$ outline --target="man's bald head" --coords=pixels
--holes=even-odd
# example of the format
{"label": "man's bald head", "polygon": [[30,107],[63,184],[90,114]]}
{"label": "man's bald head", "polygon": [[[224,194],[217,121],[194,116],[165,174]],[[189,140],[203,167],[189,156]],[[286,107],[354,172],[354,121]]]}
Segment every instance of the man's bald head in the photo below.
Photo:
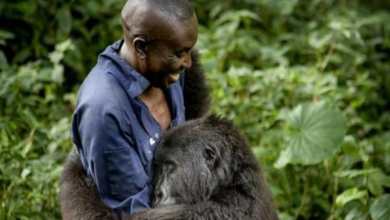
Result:
{"label": "man's bald head", "polygon": [[194,16],[194,10],[192,6],[188,0],[128,0],[123,8],[121,16],[122,22],[123,27],[126,32],[127,37],[133,38],[138,36],[142,36],[148,38],[148,34],[154,36],[157,34],[152,32],[154,31],[156,26],[159,26],[159,22],[169,22],[180,21],[189,19]]}
{"label": "man's bald head", "polygon": [[177,81],[184,69],[191,67],[191,49],[196,45],[198,30],[198,22],[193,8],[188,0],[128,0],[122,11],[122,23],[124,34],[124,43],[121,47],[120,54],[122,58],[126,60],[129,65],[145,77],[150,83],[151,87],[163,88],[167,88],[173,83]]}

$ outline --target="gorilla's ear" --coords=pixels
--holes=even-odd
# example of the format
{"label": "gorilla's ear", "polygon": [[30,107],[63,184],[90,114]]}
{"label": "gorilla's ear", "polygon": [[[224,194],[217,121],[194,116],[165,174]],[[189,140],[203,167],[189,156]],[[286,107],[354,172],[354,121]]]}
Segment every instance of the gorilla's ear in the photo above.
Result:
{"label": "gorilla's ear", "polygon": [[209,145],[208,144],[205,148],[203,153],[206,161],[206,163],[209,167],[210,168],[214,166],[216,159],[217,155],[216,154],[215,148]]}

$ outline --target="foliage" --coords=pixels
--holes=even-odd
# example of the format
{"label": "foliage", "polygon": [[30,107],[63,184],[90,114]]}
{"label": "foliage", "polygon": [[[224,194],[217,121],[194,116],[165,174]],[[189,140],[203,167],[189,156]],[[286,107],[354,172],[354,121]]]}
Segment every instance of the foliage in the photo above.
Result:
{"label": "foliage", "polygon": [[370,213],[371,213],[373,219],[378,220],[384,220],[389,218],[390,216],[390,195],[386,194],[379,197],[375,201],[372,205],[370,209]]}
{"label": "foliage", "polygon": [[[5,61],[18,64],[21,64],[38,59],[46,58],[47,54],[52,51],[57,43],[70,39],[72,40],[74,47],[63,59],[63,63],[67,72],[71,72],[74,74],[67,74],[66,78],[68,82],[73,83],[81,81],[96,62],[96,57],[100,52],[104,50],[108,43],[120,38],[122,35],[119,13],[125,0],[114,0],[106,1],[102,0],[60,1],[30,0],[23,1],[4,1],[0,2],[0,20],[3,21],[0,27],[0,40],[2,35],[6,36],[7,42],[5,46],[0,45],[0,64]],[[3,56],[5,52],[8,56]]]}
{"label": "foliage", "polygon": [[[244,0],[209,1],[195,0],[200,28],[197,46],[203,54],[202,60],[213,92],[213,111],[233,119],[250,142],[262,165],[273,192],[281,219],[390,219],[389,205],[390,187],[390,81],[390,13],[390,3],[385,1],[339,0]],[[69,125],[77,89],[90,68],[94,65],[98,53],[122,35],[118,13],[125,1],[54,1],[29,0],[0,2],[0,20],[4,21],[0,27],[0,159],[0,219],[59,219],[57,198],[59,173],[66,154],[70,149]]]}
{"label": "foliage", "polygon": [[[249,139],[265,170],[274,193],[281,219],[379,219],[382,211],[388,219],[385,207],[373,204],[382,204],[380,195],[389,195],[390,165],[390,129],[389,98],[390,39],[389,12],[381,10],[384,5],[367,9],[363,1],[270,1],[246,1],[245,5],[236,1],[229,1],[219,7],[209,7],[211,18],[201,32],[199,46],[203,53],[203,60],[213,87],[213,110],[234,119]],[[320,106],[328,103],[326,108]],[[348,128],[345,132],[345,121]]]}
{"label": "foliage", "polygon": [[293,164],[298,163],[305,165],[316,164],[327,159],[339,150],[342,141],[345,134],[346,128],[345,122],[340,112],[336,111],[324,102],[317,102],[313,103],[308,103],[301,105],[299,105],[287,115],[286,115],[284,119],[288,124],[290,129],[284,133],[286,137],[285,144],[287,147],[280,153],[279,157],[274,167],[281,168],[289,163]]}
{"label": "foliage", "polygon": [[57,196],[58,192],[58,179],[64,159],[71,146],[69,132],[71,105],[74,99],[74,94],[64,94],[61,87],[63,80],[63,67],[60,63],[65,52],[71,45],[69,40],[57,46],[55,51],[49,54],[50,59],[42,59],[19,66],[12,66],[1,72],[0,79],[2,87],[0,91],[0,135],[0,154],[2,165],[0,169],[0,219],[59,219]]}

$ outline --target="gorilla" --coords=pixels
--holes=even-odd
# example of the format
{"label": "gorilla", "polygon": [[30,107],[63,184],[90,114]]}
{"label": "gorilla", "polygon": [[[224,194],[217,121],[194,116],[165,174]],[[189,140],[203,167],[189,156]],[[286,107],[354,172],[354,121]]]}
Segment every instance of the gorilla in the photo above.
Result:
{"label": "gorilla", "polygon": [[[228,219],[241,220],[278,220],[277,212],[269,189],[257,160],[246,141],[240,133],[237,127],[228,119],[215,115],[211,115],[188,121],[181,125],[171,129],[165,134],[156,150],[154,160],[154,185],[153,208],[139,212],[133,215],[122,214],[122,219],[129,220],[224,220]],[[64,220],[73,219],[115,219],[115,215],[101,200],[92,180],[87,177],[77,155],[74,153],[69,155],[62,174],[60,184],[60,196],[61,212]]]}

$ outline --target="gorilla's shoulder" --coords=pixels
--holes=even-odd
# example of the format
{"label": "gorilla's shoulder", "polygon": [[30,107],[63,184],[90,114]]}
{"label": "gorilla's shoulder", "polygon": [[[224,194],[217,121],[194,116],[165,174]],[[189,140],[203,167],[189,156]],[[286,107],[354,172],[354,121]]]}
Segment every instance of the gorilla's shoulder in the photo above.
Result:
{"label": "gorilla's shoulder", "polygon": [[223,131],[224,129],[228,129],[232,128],[237,129],[232,120],[231,120],[224,116],[217,114],[213,113],[202,117],[196,120],[192,120],[188,123],[185,124],[191,125],[188,127],[200,126],[205,129],[211,129],[215,130],[215,129]]}
{"label": "gorilla's shoulder", "polygon": [[245,138],[238,127],[232,120],[227,118],[227,117],[216,114],[209,114],[211,115],[204,116],[202,120],[196,120],[196,122],[201,128],[202,129],[207,130],[214,134],[218,134],[224,137],[227,141],[229,143],[233,145],[238,145],[242,146],[239,148],[250,148]]}
{"label": "gorilla's shoulder", "polygon": [[204,118],[204,122],[205,126],[208,126],[214,129],[218,128],[216,129],[223,131],[226,129],[227,132],[230,129],[237,129],[233,122],[229,119],[223,116],[215,114],[210,114]]}

